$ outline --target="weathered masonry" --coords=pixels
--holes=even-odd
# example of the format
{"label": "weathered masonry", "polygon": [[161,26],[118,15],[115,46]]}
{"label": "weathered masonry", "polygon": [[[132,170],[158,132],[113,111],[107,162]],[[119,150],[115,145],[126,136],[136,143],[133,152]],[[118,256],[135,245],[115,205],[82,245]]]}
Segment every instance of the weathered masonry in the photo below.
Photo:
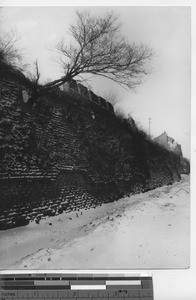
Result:
{"label": "weathered masonry", "polygon": [[142,192],[165,184],[169,184],[180,179],[180,171],[181,162],[178,156],[146,138],[146,136],[135,127],[134,122],[129,124],[115,116],[113,106],[84,87],[73,81],[61,91],[57,90],[52,93],[37,93],[31,83],[18,73],[8,72],[0,76],[0,211],[0,229],[2,230],[27,224],[35,219],[37,223],[45,216],[52,216],[67,211],[85,209],[99,205],[104,202],[114,201],[127,194]]}

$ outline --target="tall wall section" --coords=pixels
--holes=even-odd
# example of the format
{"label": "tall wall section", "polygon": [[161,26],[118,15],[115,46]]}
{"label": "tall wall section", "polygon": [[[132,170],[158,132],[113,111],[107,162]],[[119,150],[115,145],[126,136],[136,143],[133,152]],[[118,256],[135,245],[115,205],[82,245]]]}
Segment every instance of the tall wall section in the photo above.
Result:
{"label": "tall wall section", "polygon": [[34,219],[39,223],[40,218],[83,208],[94,207],[104,202],[114,201],[127,194],[133,194],[145,191],[165,184],[169,184],[180,179],[180,160],[178,156],[147,139],[145,135],[134,126],[115,116],[113,109],[102,100],[97,102],[92,100],[92,96],[83,96],[75,91],[58,91],[51,93],[38,93],[26,79],[16,74],[7,72],[5,76],[0,76],[0,206],[0,230],[27,224]]}

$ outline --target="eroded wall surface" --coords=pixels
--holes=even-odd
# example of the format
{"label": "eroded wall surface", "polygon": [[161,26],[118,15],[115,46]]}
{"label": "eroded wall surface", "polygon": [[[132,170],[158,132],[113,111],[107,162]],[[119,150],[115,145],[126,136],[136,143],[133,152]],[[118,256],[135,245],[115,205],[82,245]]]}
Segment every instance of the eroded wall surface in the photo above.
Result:
{"label": "eroded wall surface", "polygon": [[180,179],[180,161],[179,157],[147,139],[145,135],[135,127],[116,117],[111,107],[105,106],[104,101],[93,101],[93,93],[88,97],[64,91],[51,94],[35,92],[29,85],[20,82],[16,77],[8,78],[0,81],[0,221],[0,230],[28,224],[34,218],[38,223],[41,218],[58,214],[67,211],[85,209],[118,199],[126,194],[143,192],[167,184],[171,184],[175,181]]}

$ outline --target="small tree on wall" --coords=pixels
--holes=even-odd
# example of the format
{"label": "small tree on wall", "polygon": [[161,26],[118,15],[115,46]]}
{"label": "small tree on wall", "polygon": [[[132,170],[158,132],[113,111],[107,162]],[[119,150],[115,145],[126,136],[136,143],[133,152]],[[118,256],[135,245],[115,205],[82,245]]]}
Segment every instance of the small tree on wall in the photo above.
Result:
{"label": "small tree on wall", "polygon": [[33,62],[34,68],[34,70],[28,73],[30,74],[28,76],[32,82],[36,84],[39,84],[39,82],[41,74],[39,68],[38,59],[37,59]]}
{"label": "small tree on wall", "polygon": [[0,34],[0,41],[1,39],[0,46],[0,64],[4,63],[13,67],[20,70],[22,69],[21,67],[21,63],[20,63],[22,58],[22,54],[20,49],[17,48],[17,42],[18,42],[20,38],[17,35],[15,31],[11,30],[3,34]]}
{"label": "small tree on wall", "polygon": [[76,24],[70,27],[70,33],[73,39],[73,43],[67,46],[65,39],[62,39],[56,46],[59,56],[56,60],[60,65],[64,75],[61,78],[48,83],[43,87],[46,89],[51,89],[57,87],[66,82],[76,77],[85,74],[97,75],[100,76],[105,77],[125,87],[132,88],[141,83],[143,76],[148,74],[147,62],[152,58],[152,52],[145,44],[136,45],[135,43],[129,44],[120,33],[120,25],[118,21],[118,17],[112,12],[108,13],[103,17],[99,17],[91,16],[89,11],[76,12],[77,18]]}

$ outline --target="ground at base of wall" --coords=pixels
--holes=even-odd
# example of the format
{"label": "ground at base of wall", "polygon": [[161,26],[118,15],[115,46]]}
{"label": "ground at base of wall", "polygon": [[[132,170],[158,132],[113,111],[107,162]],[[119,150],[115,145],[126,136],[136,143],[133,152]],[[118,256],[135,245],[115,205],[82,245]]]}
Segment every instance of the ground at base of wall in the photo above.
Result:
{"label": "ground at base of wall", "polygon": [[94,209],[82,210],[79,214],[72,212],[56,216],[41,220],[40,225],[33,222],[26,226],[0,232],[0,268],[25,269],[43,269],[98,268],[170,268],[184,268],[189,266],[189,252],[190,234],[189,230],[190,220],[190,209],[189,211],[190,197],[189,176],[183,175],[181,182],[176,183],[171,186],[166,186],[141,194],[135,195],[121,199],[112,203],[105,204]]}

